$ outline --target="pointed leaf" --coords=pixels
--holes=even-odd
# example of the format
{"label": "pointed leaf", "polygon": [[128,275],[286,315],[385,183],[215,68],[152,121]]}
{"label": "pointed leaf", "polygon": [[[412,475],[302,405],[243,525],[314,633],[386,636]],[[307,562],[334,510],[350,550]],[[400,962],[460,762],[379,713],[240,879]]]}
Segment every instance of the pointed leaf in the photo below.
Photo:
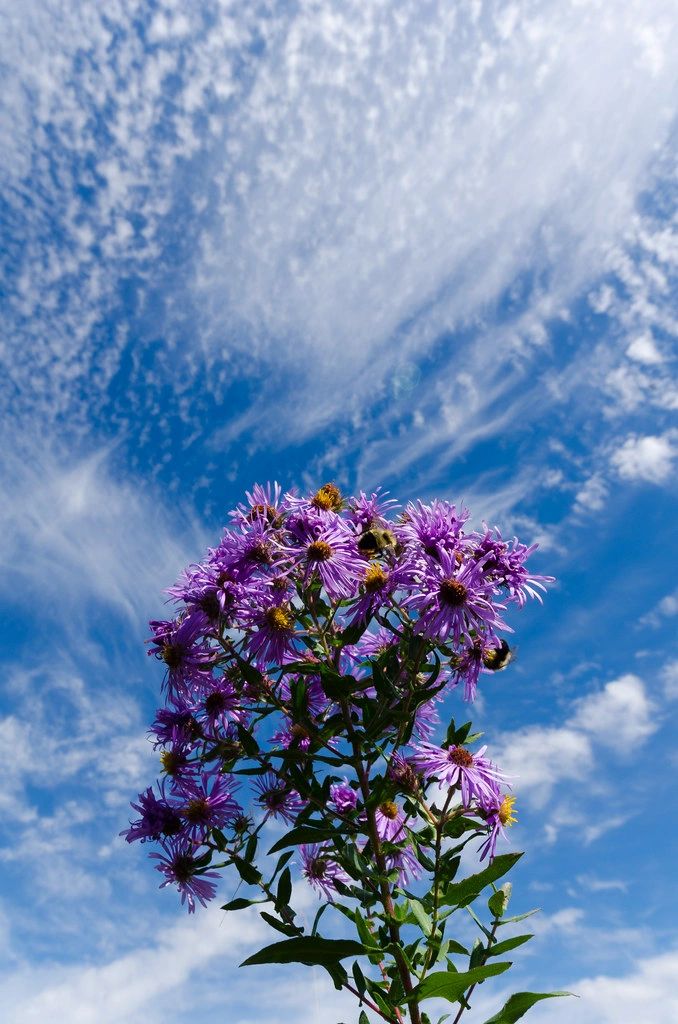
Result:
{"label": "pointed leaf", "polygon": [[482,871],[458,882],[450,884],[444,892],[441,901],[441,905],[462,907],[473,901],[484,888],[505,874],[521,857],[522,853],[498,855],[492,863]]}
{"label": "pointed leaf", "polygon": [[534,935],[528,934],[521,935],[505,940],[499,942],[493,945],[486,952],[487,956],[501,955],[525,943],[531,939]]}
{"label": "pointed leaf", "polygon": [[346,957],[364,955],[367,951],[363,945],[353,940],[334,940],[313,936],[295,938],[267,946],[245,960],[240,966],[246,966],[276,963],[302,963],[310,966],[315,965],[326,966],[337,962]]}
{"label": "pointed leaf", "polygon": [[430,974],[416,987],[413,994],[419,1001],[429,998],[445,998],[452,1002],[458,1001],[470,987],[482,981],[488,977],[500,974],[509,969],[511,962],[501,962],[482,966],[465,972],[441,971]]}
{"label": "pointed leaf", "polygon": [[558,991],[550,993],[538,993],[522,992],[512,995],[499,1012],[487,1020],[484,1024],[513,1024],[518,1020],[536,1003],[542,1000],[551,998],[569,996],[574,994],[563,991]]}

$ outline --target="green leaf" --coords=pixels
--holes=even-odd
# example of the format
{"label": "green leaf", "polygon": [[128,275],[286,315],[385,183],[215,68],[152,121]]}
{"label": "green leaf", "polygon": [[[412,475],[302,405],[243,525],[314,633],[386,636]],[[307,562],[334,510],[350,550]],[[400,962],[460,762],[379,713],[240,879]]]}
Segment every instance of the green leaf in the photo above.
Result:
{"label": "green leaf", "polygon": [[430,974],[415,988],[411,998],[416,997],[419,1001],[429,998],[444,998],[452,1002],[458,1001],[470,987],[492,976],[500,974],[509,969],[511,962],[502,962],[483,966],[464,972],[441,971]]}
{"label": "green leaf", "polygon": [[292,829],[269,849],[268,856],[289,847],[304,844],[313,844],[321,842],[326,839],[331,837],[335,834],[335,830],[321,829],[308,825],[303,825]]}
{"label": "green leaf", "polygon": [[419,901],[411,897],[408,901],[410,910],[420,927],[422,931],[427,937],[431,935],[433,928],[432,920],[430,916]]}
{"label": "green leaf", "polygon": [[364,1011],[361,1011],[359,1016],[358,1023],[359,1024],[370,1024],[370,1023],[369,1019]]}
{"label": "green leaf", "polygon": [[249,755],[256,755],[259,751],[259,747],[251,732],[244,728],[240,723],[236,723],[238,739],[245,753]]}
{"label": "green leaf", "polygon": [[540,912],[540,908],[537,908],[522,914],[513,916],[509,918],[505,918],[499,923],[502,925],[519,922],[535,914]]}
{"label": "green leaf", "polygon": [[504,940],[492,945],[487,952],[487,956],[501,955],[529,941],[534,936],[529,933]]}
{"label": "green leaf", "polygon": [[494,892],[488,901],[488,908],[495,918],[502,918],[507,908],[511,894],[511,883],[505,883],[500,889]]}
{"label": "green leaf", "polygon": [[448,906],[462,907],[473,901],[484,888],[505,874],[521,857],[523,853],[501,854],[484,870],[457,883],[453,883],[447,887],[441,900],[441,905]]}
{"label": "green leaf", "polygon": [[285,867],[280,877],[277,890],[275,905],[277,911],[284,907],[288,906],[292,892],[291,873],[289,867]]}
{"label": "green leaf", "polygon": [[574,994],[563,991],[558,991],[549,993],[538,993],[522,992],[512,995],[499,1012],[487,1020],[484,1024],[513,1024],[523,1016],[533,1005],[542,1000],[551,998],[569,996]]}
{"label": "green leaf", "polygon": [[342,959],[352,956],[364,955],[367,951],[363,945],[353,940],[334,940],[308,936],[275,943],[260,950],[245,960],[240,966],[246,966],[276,963],[302,963],[309,966],[317,965],[324,966],[334,964]]}
{"label": "green leaf", "polygon": [[257,869],[242,858],[238,856],[233,856],[233,862],[241,878],[248,884],[258,884],[261,878],[261,874]]}
{"label": "green leaf", "polygon": [[260,915],[264,921],[276,930],[288,936],[297,936],[301,934],[303,930],[301,928],[289,923],[289,924],[279,920],[267,912],[261,911]]}
{"label": "green leaf", "polygon": [[242,909],[255,904],[266,903],[268,899],[260,900],[255,900],[243,898],[237,898],[222,906],[221,909],[227,911],[234,911]]}

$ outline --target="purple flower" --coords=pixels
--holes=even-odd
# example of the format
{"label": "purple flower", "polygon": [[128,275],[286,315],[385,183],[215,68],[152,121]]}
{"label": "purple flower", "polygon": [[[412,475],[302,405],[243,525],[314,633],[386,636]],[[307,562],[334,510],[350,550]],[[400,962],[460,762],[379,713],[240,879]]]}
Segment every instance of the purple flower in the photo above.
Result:
{"label": "purple flower", "polygon": [[151,621],[150,625],[154,635],[151,641],[153,645],[148,652],[164,662],[167,668],[167,686],[170,693],[181,693],[188,681],[209,678],[208,669],[214,659],[214,654],[204,642],[199,642],[207,624],[206,615],[199,613],[174,621]]}
{"label": "purple flower", "polygon": [[405,825],[406,820],[400,807],[393,801],[386,801],[376,807],[375,816],[376,829],[380,839],[392,842],[400,842],[406,838]]}
{"label": "purple flower", "polygon": [[263,484],[255,484],[251,493],[246,491],[247,503],[239,503],[236,509],[230,513],[230,520],[236,524],[247,523],[259,520],[276,526],[281,518],[280,510],[281,488],[278,482]]}
{"label": "purple flower", "polygon": [[490,831],[489,835],[479,850],[481,862],[489,855],[490,862],[494,859],[497,840],[500,835],[506,839],[505,826],[512,826],[517,819],[514,812],[515,797],[505,794],[501,800],[498,799],[495,805],[487,810],[486,816]]}
{"label": "purple flower", "polygon": [[385,627],[381,627],[375,632],[366,631],[355,645],[350,650],[351,656],[358,662],[379,657],[387,651],[398,644],[400,639],[398,634]]}
{"label": "purple flower", "polygon": [[211,828],[224,828],[244,811],[233,797],[234,782],[225,775],[202,776],[199,780],[186,780],[177,784],[177,791],[185,800],[182,813],[186,821],[186,833],[194,841],[204,839]]}
{"label": "purple flower", "polygon": [[162,843],[163,853],[153,853],[149,856],[161,862],[155,868],[165,875],[165,880],[160,886],[174,885],[181,894],[181,904],[187,903],[188,913],[194,913],[196,899],[204,906],[216,895],[216,885],[207,878],[219,878],[218,871],[204,871],[197,863],[193,855],[193,846],[185,840],[171,839]]}
{"label": "purple flower", "polygon": [[285,662],[287,655],[294,651],[295,632],[294,628],[295,622],[294,615],[291,609],[283,605],[272,604],[254,609],[242,617],[250,628],[255,625],[256,631],[250,634],[247,639],[249,653],[257,666],[261,668],[271,663],[279,665]]}
{"label": "purple flower", "polygon": [[349,813],[355,809],[358,797],[356,791],[350,786],[346,777],[345,777],[342,782],[331,785],[330,790],[330,794],[331,802],[338,813],[343,815]]}
{"label": "purple flower", "polygon": [[406,584],[406,577],[402,569],[387,567],[377,562],[373,562],[364,567],[364,574],[361,585],[361,595],[352,608],[351,623],[363,622],[370,618],[385,605],[390,605],[393,593]]}
{"label": "purple flower", "polygon": [[397,753],[393,753],[391,757],[387,771],[388,778],[395,783],[400,791],[411,794],[416,793],[420,788],[420,779],[412,763]]}
{"label": "purple flower", "polygon": [[441,748],[429,743],[424,743],[417,746],[412,762],[426,778],[437,777],[441,783],[460,788],[462,801],[465,807],[469,807],[474,798],[484,807],[496,805],[499,784],[507,781],[496,765],[482,756],[488,747],[484,746],[476,753],[472,753],[464,746],[452,746],[447,749]]}
{"label": "purple flower", "polygon": [[511,547],[502,539],[500,531],[496,528],[492,531],[486,527],[485,535],[473,534],[468,536],[475,546],[474,557],[478,562],[482,562],[483,572],[487,579],[508,591],[509,600],[515,601],[521,608],[530,596],[542,602],[541,591],[545,593],[546,585],[555,581],[555,577],[530,574],[524,564],[529,556],[538,548],[537,544],[527,546],[518,542],[517,538],[513,539]]}
{"label": "purple flower", "polygon": [[332,857],[330,844],[319,844],[315,845],[303,845],[299,847],[302,859],[302,872],[309,883],[318,893],[320,897],[325,896],[331,903],[336,892],[336,882],[339,881],[346,885],[350,884],[350,879],[346,872],[340,867]]}
{"label": "purple flower", "polygon": [[344,521],[337,517],[333,523],[326,517],[319,520],[316,515],[297,517],[293,532],[298,545],[286,549],[303,571],[303,583],[305,587],[315,577],[319,578],[328,596],[332,599],[342,599],[354,596],[359,580],[363,577],[365,561],[358,553],[355,535]]}
{"label": "purple flower", "polygon": [[406,846],[396,851],[385,856],[387,871],[397,870],[399,874],[398,877],[398,883],[401,888],[406,886],[411,878],[417,879],[421,877],[423,870],[416,857],[413,850],[410,847]]}
{"label": "purple flower", "polygon": [[202,696],[200,714],[208,728],[210,734],[215,738],[219,739],[219,729],[229,722],[244,722],[246,715],[241,705],[241,700],[233,684],[230,680],[223,678],[214,681]]}
{"label": "purple flower", "polygon": [[398,507],[398,501],[385,497],[389,493],[380,494],[380,487],[368,497],[362,490],[357,498],[350,500],[350,519],[361,533],[375,526],[383,527],[387,525],[385,516]]}
{"label": "purple flower", "polygon": [[298,814],[304,807],[304,803],[297,791],[292,789],[282,780],[271,773],[256,779],[254,786],[258,793],[256,800],[266,811],[264,820],[271,816],[281,819],[291,826]]}
{"label": "purple flower", "polygon": [[471,633],[488,632],[492,636],[495,628],[510,629],[498,616],[497,609],[505,606],[492,604],[493,586],[484,578],[481,566],[473,561],[460,562],[453,554],[442,551],[437,562],[432,562],[414,571],[412,577],[414,591],[404,602],[419,612],[419,618],[415,630],[436,641],[446,641],[450,634],[456,644],[464,640],[471,644],[474,638]]}
{"label": "purple flower", "polygon": [[153,792],[152,787],[148,787],[139,797],[139,803],[131,803],[132,808],[140,813],[140,819],[130,823],[130,827],[118,833],[125,837],[129,843],[139,840],[143,842],[150,839],[156,840],[178,834],[182,829],[183,823],[178,807],[171,804],[166,798],[164,792],[164,787],[161,786],[161,799],[157,798]]}
{"label": "purple flower", "polygon": [[469,511],[462,509],[458,515],[455,507],[447,501],[435,500],[428,506],[419,501],[415,504],[409,503],[406,508],[403,520],[397,531],[398,537],[404,545],[409,547],[411,556],[415,558],[421,554],[437,561],[443,553],[453,554],[458,548],[464,524],[469,516]]}

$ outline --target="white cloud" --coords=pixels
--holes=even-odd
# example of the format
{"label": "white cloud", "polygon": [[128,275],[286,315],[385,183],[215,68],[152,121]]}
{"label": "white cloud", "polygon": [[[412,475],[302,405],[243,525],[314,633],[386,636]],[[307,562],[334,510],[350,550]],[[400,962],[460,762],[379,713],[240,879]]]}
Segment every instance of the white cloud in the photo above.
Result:
{"label": "white cloud", "polygon": [[[609,746],[621,756],[633,751],[634,746],[641,744],[657,729],[659,724],[642,680],[633,674],[626,674],[607,683],[601,691],[589,694],[575,701],[572,713],[562,726],[533,725],[502,735],[492,752],[507,774],[514,777],[513,787],[520,797],[525,797],[537,807],[544,807],[559,782],[576,782],[591,778],[591,771],[596,762],[596,745]],[[562,824],[580,824],[579,818],[570,822],[566,811],[564,821],[553,818],[547,838],[553,839]],[[601,825],[599,821],[584,838],[591,842],[602,833],[594,831]],[[622,822],[615,819],[607,827],[615,827]]]}
{"label": "white cloud", "polygon": [[0,458],[5,480],[0,497],[0,565],[3,571],[0,593],[15,602],[18,596],[46,614],[58,614],[65,629],[76,625],[67,613],[82,612],[94,599],[129,617],[136,627],[163,606],[162,591],[191,559],[202,555],[203,545],[199,524],[177,506],[170,512],[151,487],[140,487],[136,481],[115,479],[107,465],[108,453],[103,450],[85,459],[64,461],[33,449],[29,456]]}
{"label": "white cloud", "polygon": [[662,669],[660,675],[663,685],[664,696],[669,700],[673,700],[678,699],[678,659],[674,659],[665,664]]}
{"label": "white cloud", "polygon": [[632,674],[626,674],[606,684],[602,691],[588,695],[575,702],[575,713],[569,720],[570,725],[585,732],[602,743],[617,749],[641,743],[658,728],[654,707],[648,697],[642,679]]}
{"label": "white cloud", "polygon": [[678,1017],[678,992],[675,981],[678,971],[678,951],[669,951],[655,956],[637,959],[632,972],[619,976],[601,975],[581,978],[565,986],[580,997],[576,1002],[565,1000],[539,1004],[531,1012],[531,1020],[536,1024],[568,1024],[575,1019],[578,1024],[637,1024],[650,1021],[654,1024],[674,1024]]}
{"label": "white cloud", "polygon": [[617,451],[612,454],[611,463],[623,479],[640,480],[660,484],[668,480],[673,471],[673,461],[678,453],[672,432],[661,436],[630,436]]}
{"label": "white cloud", "polygon": [[580,511],[585,511],[596,512],[602,510],[606,503],[609,491],[608,486],[602,477],[599,473],[595,473],[585,481],[583,485],[577,492],[575,498],[575,508]]}
{"label": "white cloud", "polygon": [[626,351],[628,356],[632,359],[643,364],[654,365],[659,365],[665,361],[655,342],[650,333],[646,333],[639,336],[630,343]]}

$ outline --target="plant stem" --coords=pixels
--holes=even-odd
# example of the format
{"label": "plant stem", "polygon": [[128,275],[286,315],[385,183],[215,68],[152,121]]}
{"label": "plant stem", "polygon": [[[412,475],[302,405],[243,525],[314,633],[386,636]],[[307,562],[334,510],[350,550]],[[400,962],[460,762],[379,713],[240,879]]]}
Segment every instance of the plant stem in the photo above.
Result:
{"label": "plant stem", "polygon": [[[370,804],[369,778],[363,762],[361,745],[353,727],[348,702],[343,700],[341,705],[348,736],[354,753],[354,764],[360,785],[366,812],[369,838],[375,860],[381,879],[379,883],[380,895],[393,948],[393,955],[406,996],[412,996],[414,989],[409,969],[401,950],[399,926],[394,913],[394,906],[389,886],[385,878],[386,864],[377,829],[374,809]],[[412,1024],[422,1024],[418,1003],[414,1000],[408,1005]]]}
{"label": "plant stem", "polygon": [[[462,998],[462,1002],[459,1010],[451,1024],[458,1024],[465,1010],[469,1008],[469,1000],[475,988],[477,983],[474,983]],[[495,939],[497,928],[499,924],[499,919],[495,917],[488,939],[487,951],[481,962],[478,966],[483,966],[486,962],[491,946]]]}

